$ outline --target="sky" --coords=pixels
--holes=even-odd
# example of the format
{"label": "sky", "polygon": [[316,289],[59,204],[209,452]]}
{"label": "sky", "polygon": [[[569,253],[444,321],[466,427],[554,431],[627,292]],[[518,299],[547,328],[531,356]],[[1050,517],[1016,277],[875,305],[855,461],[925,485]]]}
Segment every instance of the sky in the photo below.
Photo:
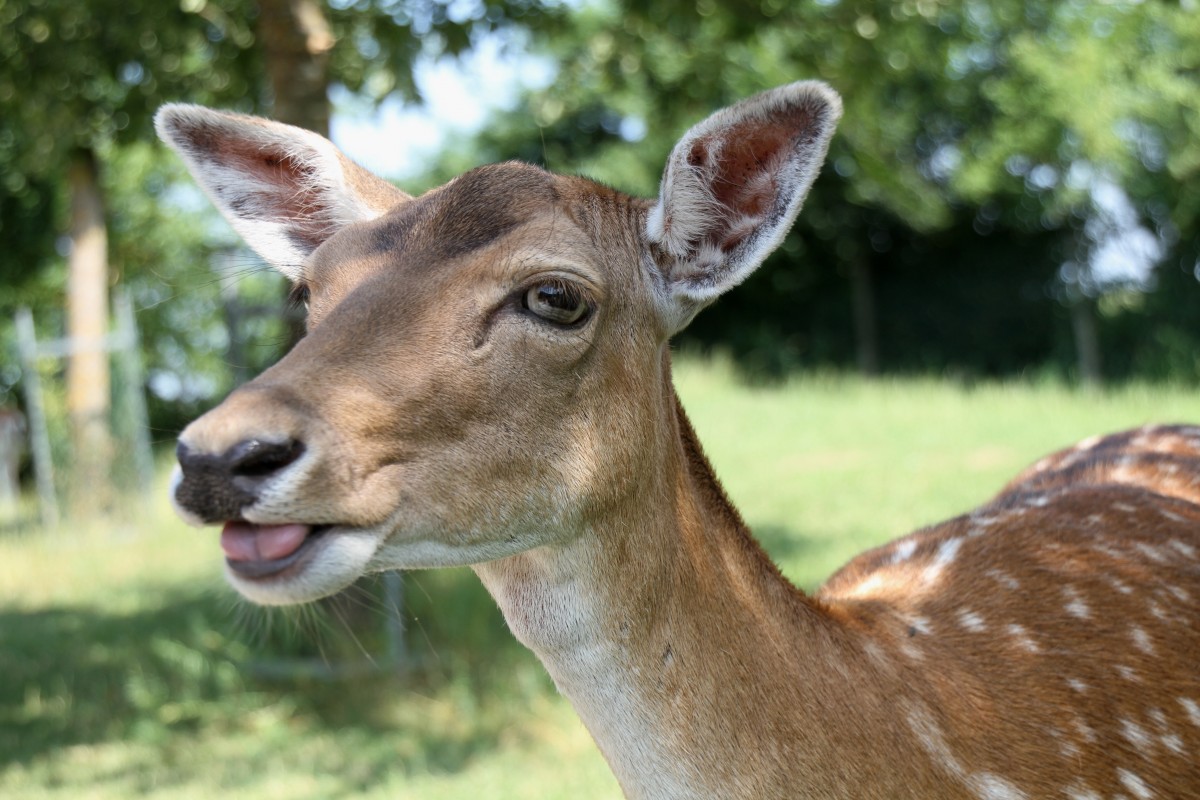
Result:
{"label": "sky", "polygon": [[389,99],[376,108],[357,103],[347,90],[333,93],[335,111],[331,123],[331,139],[357,163],[386,178],[400,180],[421,171],[423,161],[436,153],[449,136],[476,133],[485,123],[491,111],[512,109],[519,99],[522,88],[543,88],[553,79],[554,69],[551,59],[531,55],[495,36],[486,38],[461,56],[419,60],[414,67],[414,78],[424,104],[415,104]]}

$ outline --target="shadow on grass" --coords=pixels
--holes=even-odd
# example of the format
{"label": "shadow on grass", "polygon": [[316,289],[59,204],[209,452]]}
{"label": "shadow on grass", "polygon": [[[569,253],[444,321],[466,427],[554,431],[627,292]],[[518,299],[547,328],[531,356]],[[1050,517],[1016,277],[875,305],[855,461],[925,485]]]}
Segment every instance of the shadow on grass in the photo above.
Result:
{"label": "shadow on grass", "polygon": [[[12,764],[55,763],[67,747],[127,743],[140,753],[123,760],[92,759],[87,766],[45,770],[34,780],[67,780],[82,787],[93,781],[123,781],[126,786],[186,784],[207,769],[220,771],[218,786],[252,783],[272,765],[282,761],[335,781],[345,795],[403,775],[460,772],[476,759],[534,733],[522,727],[531,709],[555,696],[554,687],[538,661],[513,638],[491,598],[468,569],[407,573],[404,614],[411,667],[401,672],[375,671],[336,682],[302,677],[269,680],[256,677],[252,664],[263,661],[324,657],[332,663],[386,653],[381,625],[360,625],[351,617],[356,636],[346,637],[341,619],[259,609],[234,600],[232,590],[187,586],[130,586],[133,602],[117,604],[99,596],[95,604],[49,607],[31,611],[0,607],[0,773]],[[754,531],[774,558],[794,561],[818,557],[826,546],[786,528],[765,526]],[[349,604],[369,619],[382,617],[382,595],[369,582]]]}
{"label": "shadow on grass", "polygon": [[752,533],[772,558],[777,561],[791,560],[824,555],[828,548],[826,541],[804,537],[794,529],[778,525],[760,525],[752,527]]}
{"label": "shadow on grass", "polygon": [[782,569],[786,577],[798,585],[806,593],[813,593],[850,560],[861,553],[862,549],[837,538],[821,535],[814,535],[795,528],[778,525],[753,526],[752,532],[769,555]]}
{"label": "shadow on grass", "polygon": [[[381,745],[355,752],[354,782],[368,785],[405,769],[439,772],[458,772],[473,756],[496,747],[511,725],[506,704],[523,709],[530,697],[514,697],[513,670],[526,676],[519,684],[528,695],[554,693],[548,678],[532,677],[542,670],[508,632],[491,599],[467,570],[410,575],[406,603],[410,646],[420,665],[402,673],[380,672],[338,682],[299,679],[268,681],[253,678],[245,665],[257,657],[288,657],[270,637],[253,632],[260,624],[236,618],[262,612],[236,609],[229,596],[202,589],[161,589],[139,599],[140,612],[122,613],[81,606],[65,606],[29,611],[0,608],[0,771],[12,763],[28,763],[66,747],[119,741],[147,745],[165,753],[182,752],[193,735],[255,735],[264,708],[278,716],[276,735],[297,736],[297,731],[337,737],[351,744],[384,739]],[[472,713],[486,707],[498,690],[505,699],[488,713]],[[431,706],[452,724],[439,725]],[[376,643],[363,640],[362,645],[369,653]]]}

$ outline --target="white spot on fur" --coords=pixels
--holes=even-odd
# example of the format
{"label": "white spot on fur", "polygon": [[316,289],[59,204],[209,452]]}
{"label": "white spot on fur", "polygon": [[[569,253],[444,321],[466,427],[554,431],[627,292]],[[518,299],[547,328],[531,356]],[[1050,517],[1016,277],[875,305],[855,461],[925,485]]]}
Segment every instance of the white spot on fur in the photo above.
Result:
{"label": "white spot on fur", "polygon": [[1115,590],[1123,594],[1131,594],[1133,591],[1132,587],[1115,577],[1112,577],[1108,580]]}
{"label": "white spot on fur", "polygon": [[1145,630],[1139,626],[1134,625],[1130,630],[1130,634],[1136,647],[1146,653],[1153,655],[1155,651],[1151,638]]}
{"label": "white spot on fur", "polygon": [[960,625],[967,630],[973,632],[982,632],[986,630],[986,624],[980,615],[970,610],[961,610],[958,614]]}
{"label": "white spot on fur", "polygon": [[1178,755],[1182,755],[1185,749],[1182,738],[1173,732],[1168,719],[1162,709],[1150,709],[1149,716],[1154,723],[1159,734],[1159,740],[1166,749]]}
{"label": "white spot on fur", "polygon": [[[1185,517],[1169,510],[1160,508],[1158,510],[1160,515],[1167,519],[1177,522],[1185,523],[1190,521]],[[1191,557],[1195,557],[1194,555],[1195,549],[1189,547],[1193,553]]]}
{"label": "white spot on fur", "polygon": [[[1193,546],[1180,540],[1174,539],[1167,544],[1176,550],[1186,557],[1193,560],[1197,558],[1198,550]],[[1177,517],[1179,521],[1188,521],[1177,515],[1171,515]],[[1168,514],[1171,512],[1162,512]]]}
{"label": "white spot on fur", "polygon": [[1017,579],[1006,573],[996,569],[989,569],[985,574],[1004,586],[1009,589],[1014,590],[1020,588],[1020,583]]}
{"label": "white spot on fur", "polygon": [[1076,678],[1070,678],[1065,682],[1075,691],[1081,693],[1086,693],[1089,688],[1085,682]]}
{"label": "white spot on fur", "polygon": [[1066,788],[1065,791],[1069,800],[1103,800],[1102,796],[1094,791],[1089,787],[1077,781],[1077,782]]}
{"label": "white spot on fur", "polygon": [[1178,700],[1185,710],[1191,723],[1195,726],[1200,727],[1200,703],[1193,699],[1184,697],[1180,697]]}
{"label": "white spot on fur", "polygon": [[1102,543],[1095,543],[1090,545],[1091,549],[1118,561],[1124,561],[1126,557],[1124,553],[1110,545]]}
{"label": "white spot on fur", "polygon": [[1073,742],[1069,739],[1061,738],[1061,734],[1055,733],[1056,736],[1060,738],[1060,751],[1065,758],[1070,759],[1078,758],[1082,752],[1080,748]]}
{"label": "white spot on fur", "polygon": [[1116,502],[1111,505],[1113,509],[1126,513],[1134,513],[1137,511],[1136,507],[1126,503],[1120,502]]}
{"label": "white spot on fur", "polygon": [[849,590],[847,595],[857,597],[876,593],[885,583],[883,576],[877,572],[872,574]]}
{"label": "white spot on fur", "polygon": [[1118,768],[1118,777],[1121,783],[1140,800],[1149,800],[1154,796],[1148,786],[1142,778],[1136,774],[1124,768]]}
{"label": "white spot on fur", "polygon": [[1017,646],[1031,653],[1038,653],[1042,650],[1029,634],[1027,630],[1024,626],[1017,624],[1011,624],[1007,626],[1008,633],[1016,639]]}
{"label": "white spot on fur", "polygon": [[936,764],[952,774],[961,778],[964,774],[964,770],[961,764],[953,755],[944,739],[944,735],[927,710],[917,708],[910,711],[906,720],[910,728],[916,736],[919,743]]}
{"label": "white spot on fur", "polygon": [[896,545],[892,555],[891,564],[897,564],[907,560],[912,557],[917,545],[916,541],[912,539],[907,539]]}
{"label": "white spot on fur", "polygon": [[1131,667],[1119,664],[1115,666],[1116,672],[1124,679],[1133,682],[1140,682],[1140,678],[1135,670]]}
{"label": "white spot on fur", "polygon": [[1132,720],[1122,719],[1120,722],[1122,736],[1141,751],[1144,755],[1150,753],[1152,748],[1152,737],[1148,732]]}
{"label": "white spot on fur", "polygon": [[1161,549],[1143,542],[1137,542],[1132,546],[1141,553],[1148,559],[1156,563],[1163,564],[1168,563],[1170,559],[1163,553]]}
{"label": "white spot on fur", "polygon": [[952,563],[956,558],[963,540],[960,536],[945,541],[939,546],[933,563],[924,570],[923,575],[924,581],[930,583],[936,581],[940,576],[945,567]]}
{"label": "white spot on fur", "polygon": [[1006,779],[991,773],[980,773],[972,776],[969,780],[972,789],[981,800],[1026,800],[1027,795]]}
{"label": "white spot on fur", "polygon": [[921,616],[913,617],[909,620],[910,626],[922,634],[929,634],[932,630],[931,624],[929,619]]}
{"label": "white spot on fur", "polygon": [[1065,607],[1066,613],[1081,619],[1089,619],[1091,615],[1090,609],[1080,594],[1077,588],[1073,586],[1068,586],[1063,589],[1063,593],[1068,601]]}
{"label": "white spot on fur", "polygon": [[869,641],[864,646],[864,650],[871,659],[881,665],[886,665],[890,663],[888,656],[884,649],[877,642]]}

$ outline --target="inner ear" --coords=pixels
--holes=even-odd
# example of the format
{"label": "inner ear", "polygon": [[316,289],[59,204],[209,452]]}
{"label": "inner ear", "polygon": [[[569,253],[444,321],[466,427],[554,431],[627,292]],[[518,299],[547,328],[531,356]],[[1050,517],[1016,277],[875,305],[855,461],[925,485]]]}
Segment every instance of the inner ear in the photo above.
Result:
{"label": "inner ear", "polygon": [[170,104],[160,109],[155,118],[158,134],[182,156],[190,171],[242,238],[269,263],[294,280],[300,277],[301,267],[308,255],[343,226],[377,217],[410,197],[350,161],[327,139],[309,131],[257,118],[188,105]]}
{"label": "inner ear", "polygon": [[237,216],[261,219],[277,219],[284,223],[283,234],[301,254],[313,251],[342,225],[356,220],[359,215],[341,213],[336,203],[340,198],[334,198],[323,184],[317,167],[312,160],[306,160],[281,148],[245,148],[244,152],[227,154],[228,163],[243,171],[247,181],[256,189],[243,191],[238,197],[229,192],[229,205]]}
{"label": "inner ear", "polygon": [[779,177],[788,155],[796,145],[797,129],[805,129],[806,121],[798,120],[792,124],[736,125],[721,135],[702,138],[693,143],[687,159],[689,166],[703,172],[719,217],[704,235],[700,246],[709,245],[726,254],[744,242],[775,209],[777,199],[781,197]]}
{"label": "inner ear", "polygon": [[778,245],[790,227],[820,167],[841,110],[840,98],[826,84],[811,81],[791,84],[760,94],[717,112],[688,131],[673,149],[665,168],[658,202],[649,209],[645,223],[653,263],[663,271],[668,302],[663,306],[669,329],[677,332],[702,307],[746,278]]}

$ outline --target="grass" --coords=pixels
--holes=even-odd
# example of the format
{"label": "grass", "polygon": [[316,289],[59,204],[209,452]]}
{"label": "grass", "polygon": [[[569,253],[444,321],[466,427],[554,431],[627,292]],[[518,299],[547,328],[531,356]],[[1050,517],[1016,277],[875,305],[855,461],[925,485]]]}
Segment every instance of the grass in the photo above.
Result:
{"label": "grass", "polygon": [[[617,786],[580,724],[531,655],[514,642],[491,601],[468,570],[410,574],[406,602],[410,646],[421,660],[405,674],[372,674],[351,682],[256,679],[246,666],[265,651],[298,649],[279,633],[301,629],[337,653],[337,629],[244,607],[221,582],[215,536],[185,528],[171,517],[160,486],[120,523],[96,523],[53,533],[13,535],[0,539],[0,796],[7,798],[415,798],[618,798]],[[1086,394],[1062,386],[984,383],[968,387],[921,379],[868,382],[839,375],[801,375],[781,385],[746,386],[726,363],[682,359],[676,368],[681,395],[728,491],[788,576],[810,589],[857,551],[977,505],[1038,456],[1094,433],[1159,420],[1198,420],[1200,408],[1191,390],[1144,385]]]}

